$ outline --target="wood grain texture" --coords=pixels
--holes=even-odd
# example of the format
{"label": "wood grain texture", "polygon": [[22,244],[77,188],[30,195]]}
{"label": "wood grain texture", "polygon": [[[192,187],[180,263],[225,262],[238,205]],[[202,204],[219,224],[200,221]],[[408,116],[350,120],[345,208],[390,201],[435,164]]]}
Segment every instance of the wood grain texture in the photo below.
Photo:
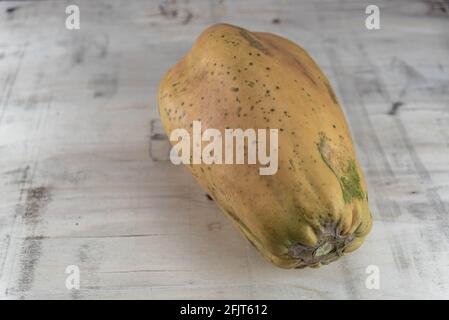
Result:
{"label": "wood grain texture", "polygon": [[[364,27],[366,1],[242,1],[80,1],[0,2],[0,298],[124,299],[189,298],[259,299],[402,298],[449,298],[449,35],[449,16],[427,1],[376,1],[381,10],[381,30],[371,31]],[[159,81],[166,70],[186,53],[197,35],[207,26],[216,22],[228,22],[250,29],[277,33],[298,42],[312,55],[329,77],[345,110],[368,182],[374,221],[373,231],[359,250],[328,266],[318,269],[288,271],[276,268],[264,261],[238,233],[200,189],[186,170],[167,161],[167,144],[158,122],[156,94]],[[68,31],[65,27],[65,6],[77,3],[81,12],[81,30]],[[67,290],[65,268],[70,265],[80,266],[81,290]],[[368,265],[377,265],[380,271],[380,290],[368,290],[365,285]]]}

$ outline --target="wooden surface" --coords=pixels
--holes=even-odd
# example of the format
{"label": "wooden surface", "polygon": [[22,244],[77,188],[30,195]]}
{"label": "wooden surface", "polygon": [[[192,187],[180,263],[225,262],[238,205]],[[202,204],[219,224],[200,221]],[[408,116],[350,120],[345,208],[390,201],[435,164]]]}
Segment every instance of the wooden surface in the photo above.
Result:
{"label": "wooden surface", "polygon": [[[267,298],[272,299],[387,298],[449,298],[449,18],[444,12],[421,1],[185,1],[143,1],[78,1],[0,2],[0,299],[35,298],[89,299],[96,298]],[[188,50],[195,38],[206,26],[216,22],[228,22],[255,30],[275,32],[300,43],[317,61],[329,77],[345,109],[369,185],[371,206],[375,221],[371,235],[358,251],[326,267],[306,270],[281,270],[265,262],[231,225],[182,167],[176,167],[166,160],[166,140],[161,140],[156,101],[158,83],[164,72]],[[378,3],[381,10],[381,29],[372,31],[365,29],[365,6]],[[70,31],[65,28],[65,6],[77,3],[81,12],[81,29]],[[81,290],[68,290],[65,286],[68,265],[79,266],[81,279]],[[380,290],[366,288],[366,267],[376,265],[380,272]]]}

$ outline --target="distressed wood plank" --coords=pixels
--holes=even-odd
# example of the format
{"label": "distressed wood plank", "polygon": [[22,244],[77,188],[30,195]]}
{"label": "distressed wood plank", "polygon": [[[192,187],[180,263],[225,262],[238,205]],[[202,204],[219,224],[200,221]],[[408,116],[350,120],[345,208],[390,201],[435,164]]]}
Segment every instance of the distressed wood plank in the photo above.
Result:
{"label": "distressed wood plank", "polygon": [[[65,3],[57,1],[25,2],[0,2],[0,299],[33,298],[93,299],[98,298],[256,298],[279,299],[382,298],[449,298],[449,111],[449,57],[448,16],[423,1],[380,1],[382,29],[369,32],[364,26],[366,1],[225,1],[163,1],[71,1],[81,9],[81,30],[69,31],[64,28]],[[187,51],[197,35],[208,25],[220,21],[237,24],[250,29],[274,32],[290,38],[305,47],[329,76],[345,109],[369,186],[375,226],[363,247],[349,256],[321,269],[287,271],[274,268],[263,260],[229,223],[183,168],[173,166],[167,161],[165,140],[158,134],[156,95],[159,80],[165,71]],[[70,265],[78,265],[81,272],[81,290],[67,290],[65,268]],[[378,265],[381,278],[381,290],[369,290],[365,286],[368,265]]]}

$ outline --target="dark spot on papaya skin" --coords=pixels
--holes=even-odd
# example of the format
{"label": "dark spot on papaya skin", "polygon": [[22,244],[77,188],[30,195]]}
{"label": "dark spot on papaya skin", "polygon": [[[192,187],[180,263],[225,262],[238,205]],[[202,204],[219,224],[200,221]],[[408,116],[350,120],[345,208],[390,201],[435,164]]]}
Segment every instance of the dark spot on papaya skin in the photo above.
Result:
{"label": "dark spot on papaya skin", "polygon": [[258,50],[267,55],[270,55],[268,50],[263,46],[259,40],[258,40],[246,30],[240,28],[240,34],[244,39],[248,41],[250,46],[253,47]]}

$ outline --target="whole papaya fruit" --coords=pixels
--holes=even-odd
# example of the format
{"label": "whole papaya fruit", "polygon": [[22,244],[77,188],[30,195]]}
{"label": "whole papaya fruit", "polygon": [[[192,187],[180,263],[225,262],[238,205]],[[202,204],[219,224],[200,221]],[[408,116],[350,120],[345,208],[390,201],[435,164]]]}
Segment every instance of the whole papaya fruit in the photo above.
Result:
{"label": "whole papaya fruit", "polygon": [[190,51],[169,70],[161,82],[158,95],[160,117],[168,136],[174,129],[183,128],[192,135],[192,121],[201,121],[202,128],[215,128],[222,131],[228,128],[275,128],[279,130],[278,169],[274,175],[261,175],[256,164],[187,164],[188,168],[195,178],[239,230],[267,260],[280,267],[289,268],[317,267],[335,260],[360,246],[371,229],[372,221],[368,203],[367,187],[355,152],[349,128],[329,81],[311,57],[298,45],[282,37],[270,33],[249,31],[229,24],[217,24],[209,27],[199,36]]}

